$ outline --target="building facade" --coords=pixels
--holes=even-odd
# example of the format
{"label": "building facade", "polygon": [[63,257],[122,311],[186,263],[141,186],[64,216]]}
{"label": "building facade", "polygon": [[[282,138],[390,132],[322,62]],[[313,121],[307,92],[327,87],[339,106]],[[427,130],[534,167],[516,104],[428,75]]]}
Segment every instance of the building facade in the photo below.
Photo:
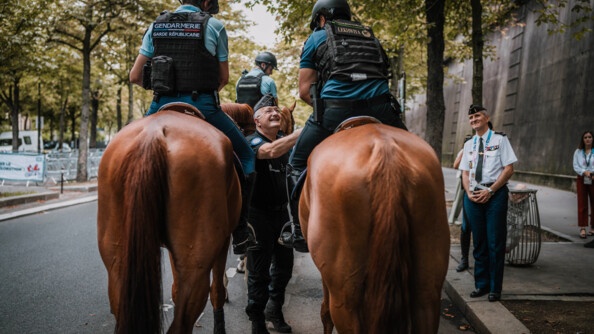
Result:
{"label": "building facade", "polygon": [[[495,130],[505,132],[509,138],[519,160],[515,165],[514,179],[569,190],[575,188],[575,174],[572,167],[572,157],[583,132],[587,130],[594,131],[594,32],[587,33],[579,40],[573,37],[573,31],[569,30],[563,33],[549,34],[546,25],[538,26],[535,22],[537,15],[534,11],[535,1],[529,1],[518,10],[519,23],[508,27],[503,31],[486,36],[486,43],[495,47],[497,53],[493,59],[484,59],[483,105],[488,109]],[[472,60],[461,63],[451,63],[446,70],[457,79],[446,79],[444,90],[446,109],[443,134],[442,161],[444,166],[450,167],[466,136],[472,134],[468,121],[467,111],[472,101],[471,91],[473,70]],[[416,96],[406,112],[407,127],[423,138],[426,126],[426,113],[425,96]],[[572,22],[577,14],[571,12],[572,0],[569,5],[561,11],[560,21]],[[586,24],[594,31],[594,20]]]}

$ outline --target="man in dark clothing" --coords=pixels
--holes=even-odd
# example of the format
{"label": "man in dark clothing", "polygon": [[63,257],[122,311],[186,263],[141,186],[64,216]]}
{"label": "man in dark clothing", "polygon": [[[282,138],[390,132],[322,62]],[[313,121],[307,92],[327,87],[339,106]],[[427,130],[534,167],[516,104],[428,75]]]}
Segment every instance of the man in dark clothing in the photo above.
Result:
{"label": "man in dark clothing", "polygon": [[291,333],[291,327],[285,322],[282,310],[285,298],[285,289],[292,275],[293,261],[293,250],[283,247],[276,242],[283,225],[288,219],[288,200],[285,171],[288,160],[288,152],[293,146],[301,131],[297,130],[290,135],[286,136],[280,131],[281,119],[278,107],[272,95],[266,95],[255,105],[254,119],[256,126],[256,132],[246,138],[256,154],[256,171],[258,175],[255,185],[252,199],[250,203],[249,220],[253,227],[258,240],[258,245],[248,249],[247,257],[248,285],[248,304],[246,308],[246,312],[252,322],[252,333],[268,333],[264,320],[272,321],[276,331],[283,333]]}

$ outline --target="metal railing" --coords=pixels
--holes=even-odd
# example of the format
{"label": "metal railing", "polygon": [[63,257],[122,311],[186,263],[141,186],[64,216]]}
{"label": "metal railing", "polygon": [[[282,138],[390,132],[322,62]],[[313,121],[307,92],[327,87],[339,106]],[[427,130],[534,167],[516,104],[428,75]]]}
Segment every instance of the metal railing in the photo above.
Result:
{"label": "metal railing", "polygon": [[[73,150],[70,152],[54,152],[46,154],[46,171],[44,179],[57,184],[61,180],[68,181],[75,180],[77,175],[77,163],[79,152],[78,150]],[[97,178],[99,163],[105,149],[88,149],[87,170],[88,180]]]}

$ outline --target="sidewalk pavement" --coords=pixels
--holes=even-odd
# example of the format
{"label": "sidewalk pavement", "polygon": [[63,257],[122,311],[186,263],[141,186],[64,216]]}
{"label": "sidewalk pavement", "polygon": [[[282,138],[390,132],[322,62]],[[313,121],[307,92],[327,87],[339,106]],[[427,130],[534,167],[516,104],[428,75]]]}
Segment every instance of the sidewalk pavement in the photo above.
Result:
{"label": "sidewalk pavement", "polygon": [[[540,219],[541,228],[568,240],[563,242],[542,242],[539,257],[533,265],[524,267],[505,265],[502,300],[545,300],[568,301],[594,301],[594,249],[584,248],[583,244],[592,238],[580,239],[577,223],[577,198],[576,193],[525,183],[528,189],[535,189]],[[460,245],[452,245],[450,253],[451,261],[445,284],[446,293],[462,311],[478,333],[529,333],[528,329],[499,302],[491,303],[485,298],[470,299],[469,295],[474,289],[474,280],[473,275],[474,263],[471,255],[470,270],[458,274],[454,269],[460,261]],[[443,168],[446,192],[446,201],[453,201],[457,184],[455,169]],[[510,190],[520,183],[512,180],[509,185]]]}
{"label": "sidewalk pavement", "polygon": [[[570,301],[594,301],[594,249],[584,248],[583,244],[591,239],[579,239],[577,223],[577,201],[575,193],[526,183],[527,189],[537,189],[536,195],[542,228],[567,240],[562,242],[543,242],[537,261],[532,266],[522,267],[506,265],[502,295],[502,300],[547,300]],[[528,329],[499,302],[489,303],[486,297],[473,299],[468,296],[474,289],[473,269],[474,265],[472,259],[470,265],[471,269],[458,274],[455,269],[460,260],[460,247],[456,244],[451,246],[449,268],[444,287],[445,291],[457,307],[462,311],[477,333],[529,333]],[[47,187],[29,187],[10,185],[0,185],[0,192],[30,192],[30,194],[7,198],[0,198],[0,221],[34,213],[96,200],[97,182],[90,182],[83,184],[65,184],[62,190],[59,184]],[[446,201],[453,201],[457,184],[455,169],[443,168]],[[519,182],[510,181],[510,189]]]}

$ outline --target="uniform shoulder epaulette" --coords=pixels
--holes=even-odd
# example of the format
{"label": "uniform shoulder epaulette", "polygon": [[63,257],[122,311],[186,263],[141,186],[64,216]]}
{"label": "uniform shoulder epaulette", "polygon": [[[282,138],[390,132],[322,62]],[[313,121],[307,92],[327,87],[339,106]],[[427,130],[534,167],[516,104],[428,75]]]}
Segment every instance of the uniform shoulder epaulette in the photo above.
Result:
{"label": "uniform shoulder epaulette", "polygon": [[464,144],[465,143],[474,137],[471,135],[467,135],[464,140]]}
{"label": "uniform shoulder epaulette", "polygon": [[507,136],[506,133],[502,132],[500,132],[496,131],[495,133],[502,136]]}

